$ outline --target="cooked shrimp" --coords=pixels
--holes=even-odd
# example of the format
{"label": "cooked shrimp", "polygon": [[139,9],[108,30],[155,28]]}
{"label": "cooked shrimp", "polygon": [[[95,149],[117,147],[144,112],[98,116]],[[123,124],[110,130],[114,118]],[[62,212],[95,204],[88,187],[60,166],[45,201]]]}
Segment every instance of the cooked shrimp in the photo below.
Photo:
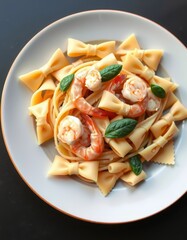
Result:
{"label": "cooked shrimp", "polygon": [[125,99],[127,99],[132,102],[141,102],[147,95],[147,86],[145,82],[140,78],[135,76],[133,76],[126,81],[123,86],[122,94]]}
{"label": "cooked shrimp", "polygon": [[89,71],[87,70],[82,70],[82,71],[77,73],[75,76],[71,89],[70,95],[72,100],[73,100],[75,107],[81,112],[87,114],[91,116],[98,117],[100,118],[108,116],[108,112],[105,111],[96,107],[94,107],[87,102],[84,97],[85,85],[85,83],[90,86],[88,87],[93,86],[93,88],[97,87],[98,83],[97,82],[97,78],[99,78],[100,74],[98,70],[94,69],[93,69]]}
{"label": "cooked shrimp", "polygon": [[60,122],[58,130],[58,138],[61,142],[66,143],[69,145],[73,144],[73,143],[83,135],[83,127],[81,122],[79,118],[72,116],[68,115]]}
{"label": "cooked shrimp", "polygon": [[83,70],[80,72],[76,73],[74,78],[70,92],[70,96],[73,101],[74,101],[79,98],[83,96],[84,95],[83,90],[85,90],[85,80],[87,72],[87,70]]}
{"label": "cooked shrimp", "polygon": [[90,144],[90,134],[91,136],[90,131],[87,126],[83,125],[83,133],[79,140],[81,144],[82,145],[86,147],[88,147]]}
{"label": "cooked shrimp", "polygon": [[87,102],[84,97],[81,97],[77,99],[74,102],[74,103],[77,109],[83,113],[88,114],[88,115],[100,118],[102,118],[110,115],[109,114],[107,111],[100,109],[96,107],[94,107]]}
{"label": "cooked shrimp", "polygon": [[[126,82],[126,77],[123,73],[115,78],[114,78],[108,86],[106,90],[114,94],[118,99],[124,103],[125,111],[124,115],[128,117],[138,117],[142,115],[143,115],[146,110],[147,104],[147,97],[146,99],[147,91],[147,87],[144,81],[137,77],[133,77],[129,79]],[[119,92],[120,89],[121,93],[117,93],[115,92]],[[127,101],[131,103],[132,104],[128,104]]]}
{"label": "cooked shrimp", "polygon": [[122,74],[118,75],[114,78],[114,79],[110,81],[110,83],[106,89],[106,90],[111,92],[111,93],[115,94],[117,90],[118,91],[121,90],[126,79],[126,75]]}
{"label": "cooked shrimp", "polygon": [[127,114],[128,117],[138,117],[142,115],[146,111],[147,103],[147,86],[145,82],[140,78],[136,76],[134,76],[125,81],[125,82],[123,86],[123,90],[121,92],[124,98],[132,104],[126,104],[129,109],[128,113]]}
{"label": "cooked shrimp", "polygon": [[104,142],[103,137],[101,133],[94,122],[89,116],[84,114],[83,116],[82,114],[83,121],[90,131],[90,145],[87,147],[86,147],[80,143],[82,142],[78,141],[74,142],[74,144],[70,145],[70,147],[73,153],[85,160],[91,160],[95,159],[101,155],[103,151],[104,147]]}
{"label": "cooked shrimp", "polygon": [[147,98],[148,98],[146,109],[148,112],[154,112],[158,111],[161,105],[161,99],[155,96],[152,92],[150,88],[148,90],[148,94]]}
{"label": "cooked shrimp", "polygon": [[140,102],[138,102],[131,105],[132,104],[125,104],[128,105],[129,109],[128,114],[127,112],[126,116],[129,117],[135,118],[140,116],[144,114],[146,110],[147,104],[147,98],[145,98]]}
{"label": "cooked shrimp", "polygon": [[87,72],[86,77],[85,86],[90,90],[92,91],[96,91],[100,89],[102,85],[101,76],[100,72],[94,68],[92,68]]}

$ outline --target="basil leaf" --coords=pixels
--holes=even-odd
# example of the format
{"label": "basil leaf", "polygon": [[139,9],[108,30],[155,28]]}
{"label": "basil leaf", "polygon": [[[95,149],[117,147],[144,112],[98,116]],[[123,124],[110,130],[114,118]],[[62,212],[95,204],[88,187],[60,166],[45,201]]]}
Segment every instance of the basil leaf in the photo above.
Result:
{"label": "basil leaf", "polygon": [[130,164],[132,171],[136,174],[134,175],[139,175],[142,171],[142,163],[140,158],[139,155],[136,155],[130,158]]}
{"label": "basil leaf", "polygon": [[160,86],[155,84],[151,84],[151,90],[155,96],[156,96],[160,98],[165,98],[166,94],[165,90],[161,87]]}
{"label": "basil leaf", "polygon": [[125,118],[123,119],[117,120],[113,122],[108,125],[105,131],[105,137],[110,138],[121,138],[127,135],[131,132],[133,131],[137,124],[137,121],[133,119],[129,118]]}
{"label": "basil leaf", "polygon": [[66,76],[61,80],[60,85],[60,90],[63,91],[67,91],[70,86],[72,81],[73,81],[74,77],[74,74],[71,74]]}
{"label": "basil leaf", "polygon": [[100,71],[101,77],[102,82],[105,82],[110,80],[119,74],[122,68],[122,65],[120,64],[115,64],[108,66],[103,69]]}

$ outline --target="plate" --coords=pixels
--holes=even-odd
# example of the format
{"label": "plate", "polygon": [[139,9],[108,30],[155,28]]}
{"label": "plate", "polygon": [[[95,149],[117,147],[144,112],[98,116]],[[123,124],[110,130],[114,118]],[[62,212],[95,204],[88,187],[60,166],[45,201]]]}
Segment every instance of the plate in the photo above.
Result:
{"label": "plate", "polygon": [[42,66],[57,48],[61,48],[63,52],[66,51],[67,43],[67,38],[70,37],[86,42],[100,40],[113,40],[122,41],[127,38],[130,34],[134,33],[143,49],[158,48],[164,50],[164,56],[161,63],[163,69],[167,72],[174,82],[178,83],[180,87],[177,94],[184,105],[187,101],[187,89],[186,84],[187,74],[185,65],[182,63],[187,62],[187,51],[183,44],[174,36],[162,27],[147,19],[133,14],[119,11],[105,10],[83,12],[68,16],[57,21],[46,27],[29,41],[16,58],[8,74],[4,87],[2,97],[2,126],[3,134],[6,146],[11,159],[15,167],[22,178],[34,192],[47,203],[60,211],[73,217],[88,221],[102,223],[122,223],[134,221],[142,219],[157,213],[161,211],[172,204],[182,196],[187,191],[187,162],[184,157],[187,152],[185,145],[187,141],[187,126],[185,120],[179,124],[180,132],[175,142],[176,162],[175,166],[151,165],[146,166],[147,178],[144,182],[136,187],[129,187],[125,186],[120,182],[107,197],[103,197],[98,188],[90,184],[86,184],[69,177],[59,178],[47,178],[47,172],[53,158],[53,151],[50,145],[38,146],[36,142],[36,136],[32,120],[28,113],[28,107],[30,102],[31,92],[18,81],[18,76],[25,73]]}

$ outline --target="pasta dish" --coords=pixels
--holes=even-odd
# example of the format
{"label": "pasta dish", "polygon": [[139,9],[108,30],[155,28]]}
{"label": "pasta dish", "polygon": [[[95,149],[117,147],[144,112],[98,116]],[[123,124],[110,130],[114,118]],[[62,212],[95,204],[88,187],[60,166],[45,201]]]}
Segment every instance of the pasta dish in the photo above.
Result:
{"label": "pasta dish", "polygon": [[168,77],[158,76],[157,71],[164,53],[162,49],[142,49],[135,35],[132,34],[119,44],[114,41],[105,41],[98,44],[85,43],[75,39],[69,38],[67,42],[67,50],[65,54],[58,48],[44,66],[18,77],[32,92],[29,110],[30,115],[34,117],[38,144],[40,145],[52,139],[58,154],[55,155],[48,173],[49,176],[75,175],[83,181],[95,183],[104,196],[108,195],[119,180],[132,187],[147,178],[144,169],[144,161],[156,164],[175,165],[174,139],[178,132],[177,122],[187,118],[187,110],[176,95],[175,91],[179,86]]}

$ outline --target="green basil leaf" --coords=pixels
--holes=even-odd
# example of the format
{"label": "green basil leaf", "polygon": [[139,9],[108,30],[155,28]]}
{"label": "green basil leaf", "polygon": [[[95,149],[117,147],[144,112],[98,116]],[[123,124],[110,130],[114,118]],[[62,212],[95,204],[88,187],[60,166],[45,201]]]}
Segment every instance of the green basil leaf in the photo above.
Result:
{"label": "green basil leaf", "polygon": [[133,119],[129,118],[125,118],[123,119],[117,120],[113,122],[108,125],[105,131],[105,137],[110,138],[121,138],[127,135],[131,132],[133,131],[137,124],[137,121]]}
{"label": "green basil leaf", "polygon": [[139,155],[136,155],[130,158],[130,164],[132,171],[136,174],[134,175],[139,175],[142,171],[142,163],[140,158]]}
{"label": "green basil leaf", "polygon": [[122,68],[122,65],[120,64],[114,64],[109,66],[108,66],[103,69],[100,71],[102,82],[105,82],[110,80],[119,74]]}
{"label": "green basil leaf", "polygon": [[72,81],[73,81],[74,77],[74,74],[71,74],[66,76],[61,80],[60,85],[60,90],[63,91],[67,91],[70,86]]}
{"label": "green basil leaf", "polygon": [[166,94],[165,90],[160,86],[155,84],[151,84],[151,90],[155,96],[159,97],[160,98],[165,98]]}

